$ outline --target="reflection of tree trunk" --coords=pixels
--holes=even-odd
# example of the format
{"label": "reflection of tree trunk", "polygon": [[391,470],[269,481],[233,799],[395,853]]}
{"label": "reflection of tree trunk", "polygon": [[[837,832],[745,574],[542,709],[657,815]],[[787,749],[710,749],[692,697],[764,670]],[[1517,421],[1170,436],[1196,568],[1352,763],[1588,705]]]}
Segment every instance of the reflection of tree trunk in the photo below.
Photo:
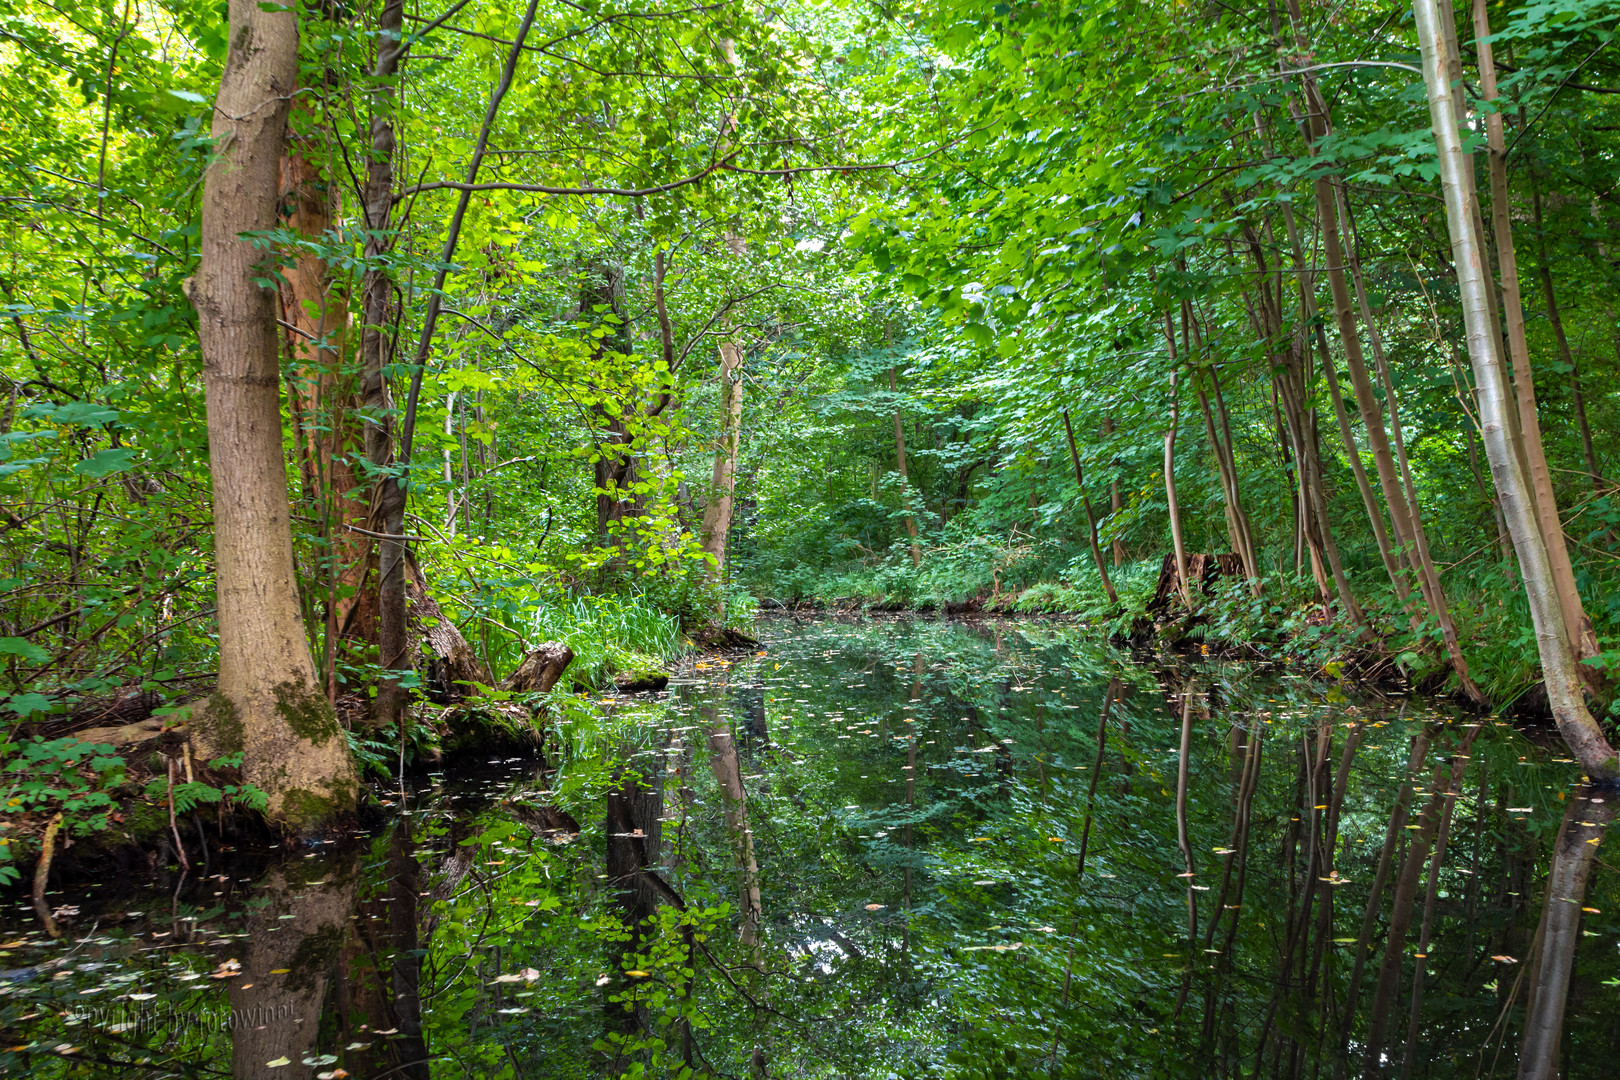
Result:
{"label": "reflection of tree trunk", "polygon": [[646,1025],[645,1009],[623,1001],[610,1000],[629,994],[633,983],[623,973],[625,958],[639,951],[647,935],[646,923],[663,903],[679,899],[654,870],[660,857],[663,798],[661,767],[645,776],[621,764],[617,786],[608,791],[606,803],[606,873],[609,886],[614,890],[619,917],[630,936],[619,946],[611,974],[603,992],[608,1042],[613,1056],[608,1075],[617,1075],[626,1066],[625,1047]]}
{"label": "reflection of tree trunk", "polygon": [[718,699],[711,699],[708,709],[708,738],[711,770],[724,802],[725,824],[732,843],[735,862],[739,876],[740,940],[751,949],[760,943],[762,907],[753,839],[749,825],[745,790],[740,769],[740,760],[730,726],[720,712]]}
{"label": "reflection of tree trunk", "polygon": [[924,653],[919,649],[914,657],[913,674],[909,697],[911,705],[906,721],[907,756],[905,770],[907,819],[904,831],[904,842],[907,852],[904,874],[903,904],[905,917],[902,946],[903,951],[909,953],[909,942],[911,899],[913,880],[914,825],[912,819],[915,812],[915,791],[917,764],[917,751],[916,704],[922,697],[922,675],[925,668]]}
{"label": "reflection of tree trunk", "polygon": [[[229,996],[232,1013],[232,1075],[240,1080],[310,1080],[315,1070],[301,1062],[314,1053],[328,987],[354,912],[357,880],[352,863],[325,863],[326,876],[310,883],[297,876],[313,871],[323,864],[301,861],[272,871],[258,885],[255,894],[263,904],[248,911],[246,951],[240,976],[232,980]],[[287,1060],[289,1065],[270,1067],[277,1060]]]}
{"label": "reflection of tree trunk", "polygon": [[1116,674],[1110,680],[1106,688],[1098,721],[1097,748],[1088,785],[1087,801],[1079,854],[1077,860],[1077,881],[1082,880],[1092,831],[1096,789],[1103,769],[1108,724],[1112,704],[1119,694],[1121,682]]}
{"label": "reflection of tree trunk", "polygon": [[1461,781],[1460,770],[1454,769],[1454,783],[1446,794],[1435,846],[1430,862],[1423,914],[1416,953],[1407,1037],[1402,1066],[1403,1080],[1410,1076],[1420,1032],[1421,1012],[1428,954],[1438,893],[1440,868],[1443,864],[1448,842],[1450,826]]}
{"label": "reflection of tree trunk", "polygon": [[1339,1040],[1341,1063],[1336,1070],[1336,1076],[1344,1076],[1343,1057],[1347,1049],[1366,958],[1397,844],[1403,837],[1414,790],[1412,778],[1422,769],[1431,736],[1429,730],[1422,730],[1414,737],[1402,783],[1397,795],[1377,867],[1368,894],[1368,900],[1355,947],[1352,971],[1347,991],[1344,1012],[1346,1023]]}
{"label": "reflection of tree trunk", "polygon": [[1233,967],[1232,953],[1239,924],[1245,891],[1251,816],[1263,746],[1263,726],[1251,733],[1239,728],[1234,730],[1243,738],[1241,763],[1237,768],[1233,821],[1227,853],[1223,857],[1222,883],[1204,939],[1205,950],[1211,949],[1215,934],[1227,911],[1233,912],[1216,960],[1216,974],[1207,991],[1201,1044],[1207,1049],[1213,1045],[1216,1033],[1216,1008],[1225,979]]}
{"label": "reflection of tree trunk", "polygon": [[1483,726],[1475,723],[1454,752],[1449,765],[1443,761],[1432,773],[1432,795],[1420,815],[1404,862],[1397,878],[1387,937],[1370,1011],[1364,1047],[1364,1075],[1371,1080],[1381,1073],[1387,1023],[1398,992],[1406,938],[1411,924],[1419,881],[1424,865],[1428,861],[1449,795],[1456,790],[1470,749]]}
{"label": "reflection of tree trunk", "polygon": [[1187,808],[1193,704],[1197,691],[1190,683],[1182,691],[1180,737],[1175,804],[1177,840],[1183,859],[1186,891],[1187,929],[1186,945],[1187,953],[1181,986],[1176,1001],[1175,1016],[1179,1017],[1191,985],[1193,958],[1193,951],[1198,940],[1197,893],[1194,887],[1196,871],[1188,826]]}
{"label": "reflection of tree trunk", "polygon": [[1582,912],[1591,867],[1596,858],[1598,847],[1616,813],[1615,791],[1582,788],[1571,798],[1554,847],[1544,904],[1544,914],[1534,956],[1532,978],[1526,1009],[1525,1033],[1518,1070],[1518,1080],[1554,1080],[1558,1075],[1566,1004],[1580,932]]}
{"label": "reflection of tree trunk", "polygon": [[397,1063],[398,1074],[408,1080],[429,1080],[428,1053],[422,1026],[420,987],[422,964],[418,918],[419,864],[415,856],[409,816],[401,816],[396,823],[394,841],[388,862],[389,880],[389,930],[393,952],[391,968],[392,1005],[399,1036],[388,1043]]}

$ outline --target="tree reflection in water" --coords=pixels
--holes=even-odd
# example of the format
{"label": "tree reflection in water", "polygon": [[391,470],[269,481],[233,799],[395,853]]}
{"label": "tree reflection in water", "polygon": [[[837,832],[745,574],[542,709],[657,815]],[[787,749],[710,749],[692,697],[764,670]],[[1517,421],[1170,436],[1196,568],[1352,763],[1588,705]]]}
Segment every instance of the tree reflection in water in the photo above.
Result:
{"label": "tree reflection in water", "polygon": [[56,944],[19,908],[0,959],[0,1071],[40,1077],[209,1076],[288,1078],[571,1078],[626,1076],[1348,1078],[1607,1077],[1620,1050],[1614,880],[1599,851],[1618,796],[1581,787],[1575,767],[1503,721],[1241,664],[1130,657],[1071,627],[880,621],[768,622],[769,653],[706,666],[658,698],[558,701],[550,762],[492,760],[421,778],[378,832],[308,851],[217,852],[212,874],[89,883],[60,901],[81,911]]}

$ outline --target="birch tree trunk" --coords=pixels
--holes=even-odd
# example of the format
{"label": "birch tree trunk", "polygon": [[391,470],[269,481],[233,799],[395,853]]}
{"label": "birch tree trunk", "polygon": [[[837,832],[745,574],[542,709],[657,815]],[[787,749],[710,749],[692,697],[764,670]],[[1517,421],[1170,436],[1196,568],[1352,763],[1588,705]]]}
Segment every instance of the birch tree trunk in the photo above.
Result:
{"label": "birch tree trunk", "polygon": [[[1569,640],[1578,662],[1597,658],[1599,651],[1592,624],[1584,611],[1567,547],[1541,434],[1531,363],[1528,349],[1513,238],[1507,172],[1507,152],[1501,111],[1485,112],[1493,227],[1516,397],[1518,425],[1541,533],[1547,550]],[[1498,97],[1490,30],[1484,0],[1473,0],[1472,11],[1482,96],[1490,101]],[[1549,302],[1549,315],[1566,362],[1570,362],[1567,343],[1556,315],[1549,274],[1542,279]],[[1595,681],[1596,669],[1583,665],[1577,669],[1588,682]]]}
{"label": "birch tree trunk", "polygon": [[1497,348],[1482,241],[1476,226],[1468,174],[1457,123],[1442,24],[1444,18],[1436,0],[1412,0],[1423,57],[1423,68],[1469,349],[1478,394],[1482,433],[1493,478],[1518,559],[1533,621],[1547,694],[1561,734],[1578,760],[1595,780],[1620,776],[1620,760],[1587,709],[1549,559],[1520,459],[1511,441],[1512,428],[1503,361]]}
{"label": "birch tree trunk", "polygon": [[281,422],[275,291],[261,285],[263,253],[240,234],[275,228],[280,166],[289,102],[298,78],[298,28],[293,11],[263,11],[253,0],[231,0],[230,45],[211,128],[218,156],[204,177],[199,268],[190,294],[199,316],[214,514],[220,668],[217,692],[206,710],[222,752],[242,751],[244,777],[269,795],[268,815],[288,829],[302,830],[353,809],[359,789],[342,730],[319,684],[302,624],[295,576]]}
{"label": "birch tree trunk", "polygon": [[740,373],[742,354],[734,342],[725,342],[719,346],[720,360],[720,414],[722,428],[714,459],[711,491],[702,522],[702,549],[715,559],[715,581],[723,581],[728,537],[734,505],[742,409]]}

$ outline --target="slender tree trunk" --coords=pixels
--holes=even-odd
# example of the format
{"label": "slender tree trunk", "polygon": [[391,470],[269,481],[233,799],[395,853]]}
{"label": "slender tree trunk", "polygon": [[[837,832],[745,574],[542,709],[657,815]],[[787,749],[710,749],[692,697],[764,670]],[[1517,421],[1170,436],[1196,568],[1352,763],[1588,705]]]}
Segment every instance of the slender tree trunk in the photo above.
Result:
{"label": "slender tree trunk", "polygon": [[[893,417],[896,448],[897,470],[902,485],[902,505],[905,512],[905,525],[910,541],[910,554],[914,567],[920,566],[921,558],[917,524],[911,512],[909,497],[909,481],[903,423],[901,411],[896,407]],[[895,368],[891,365],[888,375],[890,393],[895,394],[897,389]]]}
{"label": "slender tree trunk", "polygon": [[282,434],[275,292],[259,284],[263,254],[240,234],[274,229],[277,221],[278,178],[290,97],[297,85],[298,31],[293,11],[262,11],[253,0],[231,0],[230,45],[211,130],[219,155],[204,177],[200,264],[190,295],[199,313],[213,495],[220,667],[217,692],[208,710],[221,752],[244,752],[243,776],[269,795],[269,815],[289,829],[302,830],[353,808],[359,791],[345,739],[318,681],[302,624],[294,568]]}
{"label": "slender tree trunk", "polygon": [[742,356],[734,342],[720,344],[720,392],[721,434],[714,458],[711,492],[702,522],[702,547],[715,561],[715,581],[723,581],[726,558],[726,548],[732,517],[740,443],[742,404],[741,370]]}
{"label": "slender tree trunk", "polygon": [[[1570,645],[1578,662],[1593,660],[1600,654],[1592,624],[1582,605],[1564,535],[1556,497],[1542,441],[1532,369],[1528,349],[1511,222],[1506,145],[1502,113],[1495,109],[1485,112],[1493,226],[1516,398],[1518,426],[1537,519],[1547,552]],[[1485,0],[1473,0],[1472,11],[1482,96],[1488,101],[1497,98],[1496,74]],[[1572,363],[1553,299],[1551,279],[1542,258],[1543,288],[1548,300],[1549,316],[1566,363]],[[1577,669],[1589,685],[1596,682],[1597,670],[1582,663]],[[1535,196],[1538,233],[1540,237],[1539,192]]]}
{"label": "slender tree trunk", "polygon": [[1529,487],[1512,441],[1506,380],[1492,325],[1484,254],[1469,200],[1470,188],[1452,100],[1453,90],[1441,27],[1443,17],[1436,0],[1414,0],[1413,7],[1423,55],[1423,66],[1469,346],[1481,412],[1481,428],[1492,473],[1515,548],[1533,620],[1549,700],[1562,737],[1593,779],[1608,779],[1620,774],[1620,761],[1586,707],[1546,547],[1542,540]]}
{"label": "slender tree trunk", "polygon": [[[393,483],[395,412],[387,372],[394,353],[393,281],[383,263],[394,247],[391,218],[394,190],[394,84],[405,48],[402,36],[404,0],[385,0],[378,16],[377,51],[371,78],[376,87],[371,97],[370,148],[363,202],[366,267],[362,281],[363,314],[360,346],[361,404],[365,419],[365,454],[373,476],[368,531],[384,532],[398,485]],[[384,537],[378,545],[376,610],[370,610],[365,599],[358,597],[344,621],[352,629],[357,613],[365,615],[361,623],[374,622],[380,665],[386,673],[404,666],[408,652],[404,539]],[[403,717],[407,694],[396,677],[383,676],[372,704],[371,722],[378,727],[397,724]],[[371,626],[359,627],[359,637],[371,638]]]}
{"label": "slender tree trunk", "polygon": [[[1424,556],[1416,537],[1421,527],[1418,507],[1408,502],[1390,445],[1381,409],[1366,368],[1356,324],[1356,315],[1344,271],[1345,257],[1332,178],[1323,175],[1312,182],[1321,231],[1327,272],[1337,327],[1355,397],[1363,422],[1396,539],[1416,573],[1424,598],[1440,626],[1450,663],[1466,695],[1479,704],[1486,700],[1472,680],[1437,572]],[[1312,147],[1328,133],[1326,104],[1307,77],[1305,98],[1310,115],[1306,128]],[[1372,517],[1379,517],[1376,508],[1372,508]]]}
{"label": "slender tree trunk", "polygon": [[[463,224],[473,193],[470,187],[476,180],[502,100],[511,87],[527,36],[535,17],[537,0],[530,0],[504,61],[500,79],[491,94],[481,127],[467,165],[466,178],[449,220],[437,270],[427,293],[422,324],[413,356],[405,411],[399,426],[399,445],[390,476],[383,478],[375,505],[381,513],[383,534],[379,572],[380,662],[385,671],[400,671],[409,661],[409,637],[405,582],[405,543],[404,521],[408,496],[415,422],[423,377],[432,352],[433,338]],[[386,677],[375,702],[376,718],[384,722],[401,723],[407,698],[397,679]],[[377,132],[373,127],[375,153]],[[380,47],[378,65],[383,64]]]}
{"label": "slender tree trunk", "polygon": [[[1117,474],[1117,458],[1114,464],[1115,472],[1110,481],[1110,515],[1116,515],[1122,510],[1122,502]],[[1113,565],[1117,568],[1122,566],[1124,561],[1124,550],[1122,541],[1117,534],[1111,545]],[[1103,432],[1105,439],[1113,434],[1115,427],[1112,417],[1105,417],[1103,423]]]}
{"label": "slender tree trunk", "polygon": [[1178,424],[1177,359],[1174,335],[1170,316],[1167,311],[1163,317],[1163,327],[1171,369],[1168,425],[1164,436],[1163,477],[1166,491],[1167,507],[1179,587],[1185,605],[1190,611],[1193,606],[1193,597],[1188,575],[1187,553],[1185,547],[1174,476],[1175,444]]}
{"label": "slender tree trunk", "polygon": [[[353,606],[370,553],[370,540],[352,526],[366,527],[369,507],[351,456],[363,439],[355,414],[361,401],[351,370],[347,369],[349,296],[322,256],[302,251],[284,270],[279,294],[281,313],[294,363],[291,399],[302,454],[310,467],[309,497],[312,509],[321,519],[331,593],[346,591],[350,595],[328,600],[327,659],[330,666],[337,631]],[[279,205],[283,224],[312,244],[329,243],[331,230],[341,214],[338,185],[332,184],[317,156],[320,148],[313,138],[292,145],[292,136],[280,167]]]}
{"label": "slender tree trunk", "polygon": [[[728,340],[719,345],[720,370],[719,375],[721,432],[714,459],[711,489],[702,524],[702,547],[715,561],[715,580],[723,583],[728,539],[735,499],[736,475],[740,446],[742,403],[741,373],[742,355],[735,342]],[[729,233],[724,239],[728,252],[735,260],[746,252],[745,241]],[[729,40],[726,44],[727,54],[732,55]],[[668,318],[660,311],[660,320]]]}
{"label": "slender tree trunk", "polygon": [[1067,442],[1086,519],[1088,543],[1105,592],[1111,604],[1117,609],[1120,603],[1118,595],[1112,583],[1099,545],[1096,526],[1084,480],[1083,471],[1079,457],[1068,410],[1065,408],[1062,413]]}

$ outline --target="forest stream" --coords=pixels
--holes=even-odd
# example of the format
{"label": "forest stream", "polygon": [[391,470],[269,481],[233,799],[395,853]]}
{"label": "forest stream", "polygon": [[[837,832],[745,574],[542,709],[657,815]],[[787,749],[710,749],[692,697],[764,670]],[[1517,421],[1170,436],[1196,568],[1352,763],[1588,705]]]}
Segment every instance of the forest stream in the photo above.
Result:
{"label": "forest stream", "polygon": [[593,698],[554,726],[545,759],[498,759],[405,778],[380,828],[310,850],[193,848],[190,871],[70,885],[52,893],[54,939],[20,895],[2,919],[0,1022],[9,1042],[0,1073],[41,1077],[523,1077],[653,1076],[894,1077],[1506,1077],[1537,1056],[1566,1078],[1613,1076],[1620,1035],[1617,879],[1601,845],[1619,796],[1581,788],[1580,771],[1548,733],[1430,703],[1234,663],[1135,659],[1071,625],[893,619],[761,619],[759,651],[694,661],[664,694]]}

